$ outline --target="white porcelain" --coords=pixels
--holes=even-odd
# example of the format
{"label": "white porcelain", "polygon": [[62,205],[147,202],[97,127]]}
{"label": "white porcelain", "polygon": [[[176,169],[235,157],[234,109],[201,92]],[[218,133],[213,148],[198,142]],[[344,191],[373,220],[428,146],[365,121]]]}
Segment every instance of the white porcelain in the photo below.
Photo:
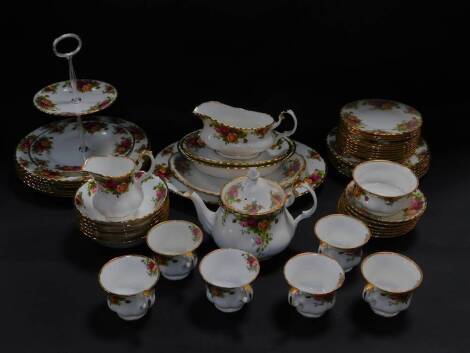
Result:
{"label": "white porcelain", "polygon": [[260,268],[258,260],[252,254],[236,249],[218,249],[211,252],[202,259],[199,266],[200,273],[206,283],[206,295],[209,301],[212,302],[217,309],[223,312],[234,312],[240,310],[243,306],[251,301],[253,297],[253,289],[251,285],[259,273]]}
{"label": "white porcelain", "polygon": [[[233,169],[233,174],[236,176],[226,178],[214,177],[203,173],[196,167],[197,163],[187,159],[178,152],[172,155],[169,161],[170,169],[175,178],[192,189],[201,193],[213,195],[219,197],[221,190],[226,183],[238,176],[242,176],[247,174],[249,168]],[[286,189],[290,187],[298,181],[305,168],[306,164],[305,159],[299,155],[295,154],[288,159],[282,162],[279,168],[265,176],[265,178],[276,182]],[[261,175],[260,169],[265,168],[256,168]]]}
{"label": "white porcelain", "polygon": [[83,121],[85,146],[89,149],[83,153],[79,150],[80,140],[76,119],[65,119],[51,122],[33,131],[22,139],[19,143],[16,150],[16,162],[29,173],[49,180],[72,184],[86,181],[88,174],[81,171],[84,157],[113,155],[126,156],[136,161],[141,151],[148,148],[148,140],[142,129],[133,123],[122,119],[98,116],[92,116]]}
{"label": "white porcelain", "polygon": [[149,230],[146,241],[148,246],[156,255],[156,259],[163,277],[172,280],[178,280],[186,278],[191,272],[197,264],[198,258],[195,252],[203,240],[203,234],[201,229],[193,223],[180,220],[170,220],[158,224]]}
{"label": "white porcelain", "polygon": [[[297,120],[292,110],[281,112],[277,122],[268,114],[232,107],[219,102],[211,102],[203,103],[195,108],[193,113],[203,120],[203,128],[200,135],[205,144],[223,156],[236,159],[250,159],[255,157],[260,153],[270,148],[279,138],[291,136],[296,131],[297,125]],[[286,116],[292,118],[294,125],[292,130],[274,135],[273,131],[281,122]]]}
{"label": "white porcelain", "polygon": [[371,236],[370,230],[365,223],[356,218],[342,214],[332,214],[321,218],[315,223],[314,231],[320,242],[318,252],[329,256],[337,260],[345,272],[349,272],[354,267],[359,264],[362,258],[362,246],[368,242]]}
{"label": "white porcelain", "polygon": [[[108,219],[122,218],[135,213],[142,203],[143,195],[141,180],[150,175],[155,163],[152,153],[149,151],[143,151],[136,164],[131,158],[118,156],[94,157],[88,158],[83,165],[82,170],[89,173],[97,183],[98,190],[93,200],[94,207]],[[138,172],[142,166],[144,157],[150,158],[152,164],[148,172],[139,173],[139,179],[135,178],[136,172]]]}
{"label": "white porcelain", "polygon": [[375,215],[384,216],[390,216],[398,213],[406,208],[413,193],[418,187],[418,179],[414,173],[408,168],[398,163],[384,160],[373,160],[361,163],[355,167],[352,174],[355,185],[354,195],[360,207]]}
{"label": "white porcelain", "polygon": [[195,205],[199,220],[206,232],[212,235],[217,245],[222,248],[237,248],[254,254],[261,259],[265,259],[277,254],[285,249],[289,244],[300,221],[311,216],[315,212],[317,205],[316,193],[309,185],[308,187],[313,199],[313,205],[310,209],[303,211],[295,220],[287,209],[293,202],[295,198],[292,194],[286,194],[280,185],[272,181],[260,177],[255,168],[249,170],[248,176],[234,179],[225,185],[221,191],[221,204],[216,212],[210,211],[196,192],[188,193],[187,197],[191,199]]}
{"label": "white porcelain", "polygon": [[139,255],[125,255],[113,259],[109,261],[101,268],[98,278],[101,286],[107,294],[107,301],[108,307],[124,320],[136,320],[144,316],[154,304],[155,300],[155,292],[154,288],[159,278],[159,273],[158,266],[155,261],[147,257]]}
{"label": "white porcelain", "polygon": [[336,298],[336,291],[342,286],[345,276],[342,268],[337,261],[330,257],[325,255],[307,252],[299,254],[288,260],[284,267],[284,275],[286,280],[291,287],[288,294],[288,302],[302,315],[309,318],[318,318],[334,306]]}
{"label": "white porcelain", "polygon": [[390,252],[377,252],[366,257],[361,264],[361,272],[367,282],[362,294],[363,298],[370,306],[375,314],[385,317],[392,317],[405,310],[409,307],[414,290],[420,286],[423,278],[422,272],[418,265],[411,259],[401,254]]}
{"label": "white porcelain", "polygon": [[[299,179],[293,186],[287,189],[287,191],[292,191],[296,197],[309,193],[308,186],[315,189],[322,184],[326,176],[326,163],[319,153],[310,147],[297,141],[292,141],[296,147],[296,154],[304,158],[306,165],[304,171],[300,174]],[[154,174],[162,178],[166,183],[170,191],[186,199],[189,192],[197,191],[203,201],[212,204],[219,205],[219,196],[213,195],[196,190],[191,186],[182,182],[175,177],[169,165],[169,161],[173,154],[178,153],[177,142],[165,147],[155,155],[156,166],[155,164]]]}

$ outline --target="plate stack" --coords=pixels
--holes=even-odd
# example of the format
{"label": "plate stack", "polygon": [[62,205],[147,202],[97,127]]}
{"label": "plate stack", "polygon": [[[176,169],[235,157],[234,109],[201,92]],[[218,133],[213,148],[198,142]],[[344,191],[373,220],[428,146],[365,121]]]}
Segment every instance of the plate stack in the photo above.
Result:
{"label": "plate stack", "polygon": [[396,161],[412,169],[418,177],[422,177],[429,170],[430,160],[430,154],[427,144],[421,136],[422,118],[420,113],[415,109],[402,103],[380,99],[365,99],[346,104],[341,110],[339,126],[334,128],[328,135],[327,140],[329,159],[336,169],[349,177],[353,168],[360,163],[367,160],[382,159]]}
{"label": "plate stack", "polygon": [[[408,233],[414,229],[424,213],[427,206],[427,201],[423,193],[417,188],[417,184],[409,184],[410,188],[406,190],[406,180],[399,175],[394,175],[389,171],[384,171],[382,176],[378,176],[380,172],[376,166],[382,164],[389,164],[393,169],[393,165],[400,166],[400,164],[381,160],[366,162],[358,165],[353,173],[355,180],[351,181],[341,195],[337,206],[338,212],[350,215],[359,219],[368,225],[371,231],[373,236],[381,238],[396,237],[404,235]],[[359,173],[354,172],[359,168],[365,169],[370,168],[358,178]],[[363,190],[368,187],[371,190],[378,190],[376,195]],[[404,197],[389,196],[396,192],[403,193]],[[389,181],[385,180],[389,174]],[[362,178],[364,181],[356,181]],[[411,173],[410,169],[404,168]],[[371,165],[375,162],[375,166]]]}
{"label": "plate stack", "polygon": [[167,220],[169,215],[169,196],[167,188],[165,184],[159,177],[154,176],[150,176],[142,181],[142,189],[144,197],[142,203],[135,213],[117,221],[111,221],[107,219],[94,207],[93,198],[97,191],[97,185],[94,180],[90,180],[80,187],[77,192],[74,199],[79,226],[81,233],[87,237],[105,246],[115,248],[128,248],[139,244],[143,242],[149,229],[158,223]]}
{"label": "plate stack", "polygon": [[157,154],[155,158],[157,165],[154,173],[166,181],[170,190],[186,198],[188,192],[196,191],[205,202],[218,203],[221,188],[231,179],[247,174],[249,168],[257,168],[261,176],[277,182],[285,189],[293,191],[295,195],[299,196],[307,192],[306,184],[317,187],[324,181],[326,166],[322,158],[315,150],[288,137],[294,133],[297,123],[295,116],[291,111],[282,113],[279,120],[289,117],[295,121],[294,130],[284,133],[273,131],[278,124],[270,115],[228,106],[218,102],[206,102],[195,108],[194,114],[203,121],[203,129],[189,133],[180,140],[167,147]]}

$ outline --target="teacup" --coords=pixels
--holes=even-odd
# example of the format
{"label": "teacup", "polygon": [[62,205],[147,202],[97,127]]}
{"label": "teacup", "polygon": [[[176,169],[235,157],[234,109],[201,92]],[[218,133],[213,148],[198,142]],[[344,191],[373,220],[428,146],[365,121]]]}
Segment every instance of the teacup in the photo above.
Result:
{"label": "teacup", "polygon": [[110,260],[101,268],[98,279],[101,286],[107,294],[107,301],[108,307],[124,320],[136,320],[144,316],[154,304],[155,300],[155,286],[159,278],[159,271],[157,263],[153,260],[145,256],[137,255],[124,255]]}
{"label": "teacup", "polygon": [[[277,122],[268,114],[232,107],[219,102],[207,102],[200,105],[194,109],[193,113],[199,117],[203,123],[203,128],[200,134],[201,140],[208,146],[220,154],[225,157],[236,159],[250,159],[255,157],[261,152],[267,150],[283,137],[291,136],[296,131],[297,125],[297,120],[292,110],[281,112]],[[294,126],[292,130],[281,133],[274,134],[274,130],[281,122],[285,117],[289,117],[294,121]]]}
{"label": "teacup", "polygon": [[408,168],[398,163],[384,160],[370,160],[357,165],[353,171],[354,186],[353,193],[354,199],[358,206],[373,214],[381,216],[391,216],[403,210],[408,206],[409,200],[412,194],[418,187],[418,179],[414,173]]}
{"label": "teacup", "polygon": [[306,317],[311,318],[318,318],[334,306],[336,298],[336,291],[342,286],[345,277],[343,269],[336,260],[328,256],[320,254],[307,252],[296,255],[287,261],[284,268],[284,275],[286,280],[291,287],[288,294],[288,300],[289,304],[296,308],[297,312]]}
{"label": "teacup", "polygon": [[249,253],[238,249],[225,248],[215,250],[206,255],[201,261],[199,268],[201,275],[206,283],[206,295],[209,301],[212,302],[217,309],[223,312],[235,312],[241,309],[244,305],[252,300],[253,296],[253,289],[250,284],[254,281],[258,274],[260,269],[259,263],[256,257]]}
{"label": "teacup", "polygon": [[377,252],[366,257],[361,264],[361,271],[367,283],[362,293],[363,299],[368,303],[375,314],[385,317],[392,317],[405,310],[409,307],[414,290],[420,286],[423,278],[422,272],[418,265],[411,259],[401,254],[390,252]]}
{"label": "teacup", "polygon": [[[155,166],[155,161],[150,151],[143,151],[136,162],[128,157],[116,156],[96,156],[88,158],[83,165],[82,170],[89,173],[93,177],[95,184],[99,187],[93,198],[93,206],[108,219],[119,219],[130,215],[138,209],[142,202],[143,198],[143,193],[141,185],[141,181],[145,180],[147,175],[151,175],[151,171],[153,171]],[[143,163],[144,157],[150,158],[152,164],[148,172],[139,171]]]}
{"label": "teacup", "polygon": [[346,273],[361,262],[362,255],[362,246],[368,242],[371,236],[370,231],[366,224],[356,218],[342,214],[331,214],[318,220],[314,227],[314,231],[320,242],[318,252],[329,256],[336,259]]}
{"label": "teacup", "polygon": [[203,232],[199,227],[190,222],[178,220],[170,220],[158,224],[149,230],[146,241],[148,246],[156,255],[157,262],[162,275],[169,280],[179,280],[188,276],[196,265],[199,260],[195,252],[203,240]]}

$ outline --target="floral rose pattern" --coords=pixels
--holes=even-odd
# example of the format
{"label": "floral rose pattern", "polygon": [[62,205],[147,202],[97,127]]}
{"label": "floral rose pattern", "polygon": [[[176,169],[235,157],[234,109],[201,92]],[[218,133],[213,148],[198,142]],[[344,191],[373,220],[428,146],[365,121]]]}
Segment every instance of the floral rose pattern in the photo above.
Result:
{"label": "floral rose pattern", "polygon": [[97,103],[93,105],[86,110],[86,113],[91,113],[99,111],[107,107],[112,103],[113,99],[112,97],[108,97],[106,98],[100,102]]}
{"label": "floral rose pattern", "polygon": [[246,261],[247,265],[247,269],[251,272],[258,271],[259,269],[259,264],[256,258],[253,255],[246,253],[241,254]]}
{"label": "floral rose pattern", "polygon": [[169,145],[171,146],[168,146],[161,151],[161,155],[163,156],[170,155],[173,153],[174,145]]}
{"label": "floral rose pattern", "polygon": [[203,147],[205,147],[205,143],[201,140],[199,135],[194,135],[192,136],[186,140],[186,143],[189,148],[194,150],[195,149],[197,150]]}
{"label": "floral rose pattern", "polygon": [[109,302],[113,305],[118,305],[118,306],[124,303],[127,304],[131,303],[131,301],[127,298],[125,297],[112,294],[108,296],[109,300]]}
{"label": "floral rose pattern", "polygon": [[363,128],[364,126],[364,125],[360,119],[357,116],[350,112],[343,112],[342,115],[342,120],[348,125],[353,126],[359,128]]}
{"label": "floral rose pattern", "polygon": [[54,94],[56,93],[59,86],[59,83],[55,83],[46,87],[41,91],[44,93],[50,93]]}
{"label": "floral rose pattern", "polygon": [[33,135],[29,135],[22,139],[18,145],[17,149],[22,152],[25,153],[29,153],[30,148],[32,144],[37,138],[37,136],[32,134]]}
{"label": "floral rose pattern", "polygon": [[227,295],[234,295],[235,293],[236,292],[232,289],[227,289],[207,284],[207,288],[209,289],[210,294],[214,297],[223,298]]}
{"label": "floral rose pattern", "polygon": [[324,177],[325,173],[325,170],[315,169],[313,173],[309,176],[304,179],[305,182],[313,186],[315,186],[321,183]]}
{"label": "floral rose pattern", "polygon": [[367,100],[363,102],[365,103],[363,104],[372,106],[375,108],[379,110],[389,110],[400,107],[399,103],[387,100],[379,99],[373,99],[371,100]]}
{"label": "floral rose pattern", "polygon": [[256,214],[261,210],[263,209],[263,206],[255,201],[257,200],[254,200],[250,203],[246,203],[248,204],[244,205],[243,210],[248,213],[251,214],[255,215]]}
{"label": "floral rose pattern", "polygon": [[38,106],[44,110],[49,111],[56,111],[57,109],[56,104],[54,103],[50,100],[48,95],[40,95],[36,97],[35,101]]}
{"label": "floral rose pattern", "polygon": [[169,180],[171,178],[172,174],[172,173],[168,165],[163,163],[161,164],[156,165],[153,174],[165,180]]}
{"label": "floral rose pattern", "polygon": [[285,164],[283,166],[283,176],[286,177],[290,177],[296,174],[300,170],[301,164],[300,160],[296,158],[290,160]]}
{"label": "floral rose pattern", "polygon": [[110,94],[115,95],[116,93],[116,91],[114,87],[108,84],[106,84],[104,89],[103,92],[105,94]]}
{"label": "floral rose pattern", "polygon": [[132,143],[131,139],[126,137],[122,137],[120,142],[118,143],[117,144],[114,151],[115,153],[121,155],[125,155],[132,147]]}
{"label": "floral rose pattern", "polygon": [[418,118],[414,117],[413,116],[410,120],[399,123],[394,129],[395,130],[401,132],[407,132],[415,130],[419,125],[419,122]]}
{"label": "floral rose pattern", "polygon": [[265,136],[270,130],[270,126],[266,127],[264,127],[254,130],[256,136],[261,139],[265,137]]}
{"label": "floral rose pattern", "polygon": [[242,184],[238,183],[229,187],[229,188],[226,193],[225,200],[230,204],[241,201],[238,195]]}
{"label": "floral rose pattern", "polygon": [[49,152],[52,147],[52,137],[48,137],[44,136],[46,137],[42,137],[35,141],[35,142],[32,147],[32,151],[37,154],[41,155],[44,152]]}
{"label": "floral rose pattern", "polygon": [[202,235],[202,232],[199,227],[197,227],[191,224],[191,225],[188,226],[190,230],[193,237],[193,241],[196,242],[197,242],[201,239]]}
{"label": "floral rose pattern", "polygon": [[114,195],[118,197],[122,194],[126,193],[128,191],[129,187],[130,184],[134,182],[132,177],[128,177],[126,178],[122,178],[117,180],[112,178],[105,179],[101,181],[101,180],[98,182],[100,186],[102,191],[113,194]]}
{"label": "floral rose pattern", "polygon": [[240,139],[244,143],[248,143],[247,137],[247,133],[243,130],[230,127],[215,122],[211,122],[209,126],[213,127],[218,134],[216,137],[222,140],[227,144],[234,143],[238,143]]}
{"label": "floral rose pattern", "polygon": [[97,183],[93,180],[90,180],[87,184],[87,190],[88,196],[90,196],[96,193],[98,188],[98,187]]}
{"label": "floral rose pattern", "polygon": [[278,193],[271,191],[271,208],[276,208],[280,206],[283,202],[284,200],[284,196]]}
{"label": "floral rose pattern", "polygon": [[146,265],[147,270],[147,274],[151,276],[156,276],[158,273],[158,267],[155,261],[149,258],[144,258],[140,261]]}
{"label": "floral rose pattern", "polygon": [[425,205],[424,196],[421,192],[417,191],[415,191],[412,195],[410,206],[406,209],[404,210],[405,214],[405,216],[413,216],[420,212],[424,206]]}
{"label": "floral rose pattern", "polygon": [[166,197],[166,193],[167,191],[165,185],[162,183],[160,183],[155,186],[154,187],[155,192],[155,196],[153,199],[154,202],[156,206],[157,206],[160,201],[164,198]]}
{"label": "floral rose pattern", "polygon": [[83,123],[83,127],[86,132],[90,134],[92,134],[103,131],[108,129],[108,124],[104,122],[100,121],[86,121],[84,122]]}
{"label": "floral rose pattern", "polygon": [[234,214],[236,220],[242,228],[242,234],[254,235],[254,241],[257,247],[256,252],[260,255],[269,244],[272,240],[272,236],[271,229],[272,225],[278,223],[278,219],[277,215],[271,215],[263,217],[254,217]]}
{"label": "floral rose pattern", "polygon": [[75,202],[76,206],[81,207],[84,205],[83,200],[83,196],[81,191],[77,193],[75,197]]}
{"label": "floral rose pattern", "polygon": [[308,154],[308,158],[316,160],[321,160],[321,158],[320,154],[316,151],[312,149],[309,149],[307,153]]}

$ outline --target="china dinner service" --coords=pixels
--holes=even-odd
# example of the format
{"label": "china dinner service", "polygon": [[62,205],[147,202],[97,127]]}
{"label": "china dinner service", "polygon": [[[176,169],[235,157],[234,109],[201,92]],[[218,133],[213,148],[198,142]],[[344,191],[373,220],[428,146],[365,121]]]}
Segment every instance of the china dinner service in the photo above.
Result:
{"label": "china dinner service", "polygon": [[363,99],[346,104],[341,110],[339,125],[328,134],[327,143],[330,161],[342,173],[349,176],[356,165],[366,160],[382,159],[400,162],[413,170],[418,177],[422,177],[427,172],[430,162],[430,155],[428,146],[421,136],[421,129],[423,121],[421,114],[414,108],[399,102],[382,99]]}
{"label": "china dinner service", "polygon": [[[299,124],[293,110],[282,111],[276,120],[268,114],[229,106],[220,102],[210,101],[198,105],[192,113],[202,121],[202,129],[191,132],[153,156],[145,132],[131,122],[117,118],[88,116],[109,107],[115,100],[118,92],[112,85],[100,81],[76,78],[71,58],[81,50],[81,38],[74,34],[66,34],[54,40],[53,51],[59,57],[68,59],[69,80],[48,85],[33,96],[34,105],[44,113],[68,118],[49,123],[35,130],[20,141],[16,151],[16,166],[20,180],[35,190],[57,196],[73,197],[79,229],[82,235],[106,247],[129,248],[145,242],[153,257],[130,254],[111,259],[99,270],[98,281],[105,293],[108,308],[124,320],[136,320],[145,316],[155,303],[155,287],[161,275],[171,281],[187,279],[199,263],[199,273],[205,284],[205,296],[216,309],[226,313],[239,311],[254,299],[253,284],[260,272],[261,261],[267,261],[288,247],[301,220],[312,217],[317,208],[316,189],[326,177],[326,164],[320,155],[310,147],[291,138]],[[421,136],[422,117],[414,108],[394,101],[369,99],[346,104],[341,111],[340,123],[327,136],[328,153],[333,165],[353,179],[346,187],[338,202],[338,214],[331,214],[317,220],[313,231],[319,242],[317,252],[298,253],[285,263],[284,276],[289,288],[286,301],[301,315],[308,318],[319,318],[332,309],[347,273],[359,265],[366,283],[361,296],[375,314],[391,318],[409,307],[412,295],[422,282],[422,271],[414,261],[403,255],[390,252],[379,252],[363,257],[364,248],[372,237],[388,238],[404,235],[414,229],[427,207],[427,200],[418,187],[418,178],[426,173],[430,159],[429,148]],[[196,252],[203,241],[203,231],[196,224],[182,220],[169,220],[169,191],[192,201],[200,224],[219,248],[203,256],[200,262]],[[313,204],[294,218],[288,209],[298,197],[306,194],[312,197]],[[77,48],[69,53],[58,52],[57,44],[70,37],[78,42]],[[284,132],[275,130],[286,117],[293,121],[293,129]],[[219,205],[216,211],[210,210],[205,203]]]}

